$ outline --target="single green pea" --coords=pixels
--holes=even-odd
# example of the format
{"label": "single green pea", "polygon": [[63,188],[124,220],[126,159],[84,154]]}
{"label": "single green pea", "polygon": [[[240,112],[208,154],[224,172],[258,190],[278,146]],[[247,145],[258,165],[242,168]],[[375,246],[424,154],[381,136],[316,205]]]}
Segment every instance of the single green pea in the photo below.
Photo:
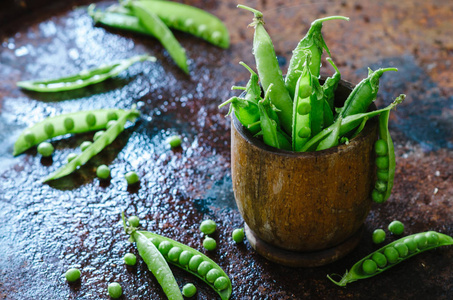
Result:
{"label": "single green pea", "polygon": [[204,24],[202,24],[198,26],[197,31],[198,35],[202,37],[204,36],[207,30],[207,26]]}
{"label": "single green pea", "polygon": [[177,262],[179,261],[179,257],[183,250],[180,247],[176,246],[170,249],[168,253],[168,260],[173,262]]}
{"label": "single green pea", "polygon": [[186,250],[182,251],[179,257],[179,261],[178,261],[181,266],[186,266],[190,263],[189,262],[193,255],[192,253]]}
{"label": "single green pea", "polygon": [[219,291],[226,289],[228,287],[229,281],[225,276],[220,276],[222,277],[217,278],[214,283],[214,287],[218,290],[221,290]]}
{"label": "single green pea", "polygon": [[412,238],[405,238],[403,242],[407,247],[410,252],[413,252],[417,250],[417,245],[416,241]]}
{"label": "single green pea", "polygon": [[197,270],[197,272],[200,276],[205,277],[205,276],[213,267],[211,263],[207,261],[202,261],[198,267]]}
{"label": "single green pea", "polygon": [[92,145],[92,142],[88,141],[84,141],[80,146],[80,148],[82,152],[86,150],[86,149]]}
{"label": "single green pea", "polygon": [[299,85],[299,90],[298,88],[299,93],[299,97],[303,99],[309,97],[312,93],[312,87],[307,81],[306,83]]}
{"label": "single green pea", "polygon": [[408,247],[402,242],[399,242],[394,245],[394,246],[397,251],[398,251],[399,257],[406,257],[408,255],[409,251]]}
{"label": "single green pea", "polygon": [[373,232],[372,237],[372,239],[375,244],[377,244],[381,243],[385,240],[386,236],[386,234],[384,230],[382,229],[377,229]]}
{"label": "single green pea", "polygon": [[383,193],[382,193],[375,189],[374,188],[371,194],[371,197],[374,202],[379,203],[383,203],[384,201],[384,197]]}
{"label": "single green pea", "polygon": [[202,256],[197,254],[192,257],[189,262],[189,269],[195,272],[198,268],[199,266],[203,261],[203,260]]}
{"label": "single green pea", "polygon": [[384,249],[384,254],[386,257],[388,262],[390,263],[394,263],[398,260],[399,256],[398,251],[392,246],[391,246]]}
{"label": "single green pea", "polygon": [[157,249],[158,249],[161,242],[159,239],[153,237],[149,239],[155,246]]}
{"label": "single green pea", "polygon": [[378,181],[379,180],[387,182],[389,178],[389,174],[388,170],[380,170],[378,169],[376,173]]}
{"label": "single green pea", "polygon": [[93,139],[93,141],[95,141],[99,139],[105,132],[106,131],[101,130],[99,131],[98,131],[94,134]]}
{"label": "single green pea", "polygon": [[203,221],[202,221],[199,228],[201,232],[207,235],[214,233],[216,229],[216,223],[212,220],[208,219]]}
{"label": "single green pea", "polygon": [[44,126],[44,130],[47,136],[49,137],[53,137],[54,131],[55,133],[54,125],[50,123],[45,123]]}
{"label": "single green pea", "polygon": [[110,170],[108,166],[104,165],[100,165],[97,169],[96,171],[96,175],[100,178],[102,179],[106,179],[109,178],[110,174]]}
{"label": "single green pea", "polygon": [[75,153],[70,153],[67,157],[67,162],[70,162],[75,159],[78,155]]}
{"label": "single green pea", "polygon": [[218,269],[212,268],[214,269],[209,270],[206,275],[206,280],[210,283],[214,283],[216,279],[223,275],[222,274]]}
{"label": "single green pea", "polygon": [[298,135],[301,138],[306,138],[310,137],[311,133],[311,129],[309,127],[305,126],[306,127],[303,127],[299,130]]}
{"label": "single green pea", "polygon": [[54,150],[54,148],[52,144],[48,142],[43,142],[39,144],[37,148],[38,153],[42,155],[43,157],[47,157],[51,156]]}
{"label": "single green pea", "polygon": [[418,249],[423,249],[427,247],[428,243],[427,244],[427,239],[426,235],[422,234],[417,234],[414,238],[415,241],[417,245]]}
{"label": "single green pea", "polygon": [[140,219],[136,216],[130,216],[128,219],[129,225],[133,227],[138,227],[139,225]]}
{"label": "single green pea", "polygon": [[439,241],[439,236],[434,232],[426,232],[425,235],[427,239],[427,243],[429,246],[433,246],[438,245]]}
{"label": "single green pea", "polygon": [[75,126],[74,121],[72,118],[68,117],[64,119],[64,126],[67,131],[71,131]]}
{"label": "single green pea", "polygon": [[236,228],[238,229],[234,229],[232,233],[232,238],[234,242],[239,243],[243,242],[244,238],[244,229],[242,228]]}
{"label": "single green pea", "polygon": [[34,143],[36,139],[35,135],[31,132],[28,132],[24,134],[24,138],[27,143],[30,144],[34,144]]}
{"label": "single green pea", "polygon": [[211,251],[216,249],[217,245],[215,239],[214,239],[210,237],[206,237],[203,242],[203,246],[206,250]]}
{"label": "single green pea", "polygon": [[120,284],[116,282],[115,282],[108,284],[108,292],[111,298],[115,299],[119,298],[122,294],[122,288]]}
{"label": "single green pea", "polygon": [[116,112],[110,112],[107,114],[107,118],[109,121],[114,120],[118,120],[118,116]]}
{"label": "single green pea", "polygon": [[378,156],[375,161],[377,169],[388,169],[389,165],[389,160],[388,156]]}
{"label": "single green pea", "polygon": [[127,255],[126,253],[123,259],[126,265],[133,266],[136,264],[136,257],[135,255],[131,253],[127,253]]}
{"label": "single green pea", "polygon": [[95,126],[96,124],[96,116],[92,113],[88,113],[86,116],[85,120],[88,126],[91,127]]}
{"label": "single green pea", "polygon": [[139,177],[136,172],[132,171],[129,172],[124,175],[124,176],[126,180],[128,185],[131,185],[136,183],[140,181]]}
{"label": "single green pea", "polygon": [[192,297],[196,294],[197,290],[194,284],[190,283],[188,283],[184,285],[182,291],[183,296],[188,298]]}
{"label": "single green pea", "polygon": [[182,141],[180,136],[179,135],[176,135],[172,136],[167,139],[167,143],[173,148],[179,147],[181,145]]}
{"label": "single green pea", "polygon": [[393,221],[388,225],[388,230],[392,233],[396,235],[399,235],[403,233],[404,231],[404,227],[403,223],[397,220]]}
{"label": "single green pea", "polygon": [[173,246],[172,245],[169,241],[162,241],[159,245],[158,249],[161,253],[162,255],[167,256],[170,250]]}
{"label": "single green pea", "polygon": [[65,277],[68,282],[74,282],[78,280],[81,276],[81,273],[79,269],[75,268],[70,268],[72,269],[67,270],[65,274]]}
{"label": "single green pea", "polygon": [[388,146],[385,140],[380,139],[376,141],[375,146],[375,153],[379,156],[383,156],[387,155],[388,151]]}
{"label": "single green pea", "polygon": [[384,268],[387,264],[387,259],[385,255],[379,252],[375,252],[372,256],[371,259],[376,263],[379,268]]}
{"label": "single green pea", "polygon": [[379,180],[377,181],[376,181],[375,185],[375,189],[380,192],[383,193],[387,190],[387,182],[386,182]]}
{"label": "single green pea", "polygon": [[309,102],[307,101],[301,101],[298,105],[297,110],[298,114],[303,115],[304,115],[308,114],[311,110],[311,106]]}
{"label": "single green pea", "polygon": [[116,120],[112,120],[110,121],[106,124],[106,128],[107,130],[116,124],[117,122]]}
{"label": "single green pea", "polygon": [[377,270],[377,266],[376,262],[370,259],[367,259],[363,262],[362,267],[362,268],[365,273],[370,275],[375,273]]}

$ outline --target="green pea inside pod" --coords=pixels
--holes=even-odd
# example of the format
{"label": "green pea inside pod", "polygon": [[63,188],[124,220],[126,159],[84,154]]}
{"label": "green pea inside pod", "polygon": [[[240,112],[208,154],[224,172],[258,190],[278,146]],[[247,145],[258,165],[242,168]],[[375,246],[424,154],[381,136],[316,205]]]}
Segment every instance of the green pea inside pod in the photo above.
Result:
{"label": "green pea inside pod", "polygon": [[51,136],[52,138],[55,131],[54,125],[50,123],[45,123],[44,126],[44,130],[46,134],[50,139]]}
{"label": "green pea inside pod", "polygon": [[88,126],[91,127],[92,127],[96,125],[96,116],[92,113],[88,113],[85,118],[85,120]]}
{"label": "green pea inside pod", "polygon": [[385,255],[379,252],[375,252],[372,256],[371,258],[376,264],[379,268],[384,268],[387,264],[387,259]]}
{"label": "green pea inside pod", "polygon": [[380,170],[378,169],[376,173],[377,179],[381,181],[385,181],[384,182],[388,181],[389,177],[389,173],[388,170]]}
{"label": "green pea inside pod", "polygon": [[185,251],[182,251],[179,257],[178,263],[182,266],[186,267],[188,266],[191,259],[194,255],[188,251],[187,250],[183,250]]}
{"label": "green pea inside pod", "polygon": [[116,112],[112,111],[107,114],[107,118],[109,121],[114,120],[118,120],[118,114]]}
{"label": "green pea inside pod", "polygon": [[31,132],[26,132],[24,136],[25,141],[29,144],[34,144],[36,139],[35,135]]}
{"label": "green pea inside pod", "polygon": [[375,161],[376,165],[377,168],[382,170],[387,169],[388,169],[389,165],[389,158],[386,156],[378,156]]}
{"label": "green pea inside pod", "polygon": [[67,131],[72,131],[70,130],[74,129],[75,125],[74,120],[72,118],[68,117],[64,119],[64,126]]}
{"label": "green pea inside pod", "polygon": [[192,257],[189,262],[189,269],[194,272],[196,272],[198,268],[203,261],[203,258],[199,255],[197,254]]}
{"label": "green pea inside pod", "polygon": [[205,277],[206,275],[213,267],[211,263],[207,261],[202,261],[198,267],[197,269],[197,273],[202,277]]}
{"label": "green pea inside pod", "polygon": [[396,243],[394,246],[398,253],[400,258],[401,257],[403,258],[406,257],[408,255],[409,251],[408,247],[402,242],[398,242],[400,243]]}
{"label": "green pea inside pod", "polygon": [[387,190],[387,183],[383,181],[379,180],[377,181],[376,181],[375,185],[375,189],[380,192],[383,193]]}
{"label": "green pea inside pod", "polygon": [[311,133],[311,129],[310,128],[306,126],[307,127],[303,127],[299,130],[298,135],[301,138],[306,138],[310,137]]}
{"label": "green pea inside pod", "polygon": [[218,269],[212,269],[208,271],[206,275],[206,280],[210,283],[214,283],[216,279],[223,275],[222,274]]}
{"label": "green pea inside pod", "polygon": [[173,246],[172,245],[169,241],[162,241],[159,245],[158,249],[161,253],[162,255],[167,256],[170,250]]}
{"label": "green pea inside pod", "polygon": [[379,156],[383,156],[387,155],[388,151],[388,146],[386,142],[384,140],[380,139],[378,140],[377,140],[374,147],[375,149],[375,153]]}
{"label": "green pea inside pod", "polygon": [[439,241],[439,237],[437,233],[433,232],[426,232],[425,235],[427,239],[427,244],[430,246],[434,246],[438,245]]}
{"label": "green pea inside pod", "polygon": [[214,283],[214,286],[217,290],[221,290],[219,291],[226,289],[228,287],[229,281],[226,277],[222,276],[218,278],[217,278]]}
{"label": "green pea inside pod", "polygon": [[179,257],[183,250],[179,247],[175,246],[170,249],[168,253],[168,260],[169,260],[173,262],[177,262],[179,261]]}
{"label": "green pea inside pod", "polygon": [[414,238],[415,242],[416,242],[418,250],[419,249],[423,249],[427,247],[428,245],[428,243],[427,238],[425,234],[421,233],[422,234],[417,234]]}
{"label": "green pea inside pod", "polygon": [[379,203],[383,203],[384,201],[384,194],[376,189],[373,189],[372,194],[371,192],[371,197],[374,202]]}
{"label": "green pea inside pod", "polygon": [[399,254],[397,250],[392,246],[390,246],[384,249],[384,255],[386,256],[387,260],[389,263],[393,263],[397,262],[398,258],[399,258]]}
{"label": "green pea inside pod", "polygon": [[298,105],[297,110],[298,114],[303,115],[304,115],[308,114],[311,110],[311,106],[309,101],[300,101]]}
{"label": "green pea inside pod", "polygon": [[417,244],[415,240],[413,239],[415,238],[407,238],[403,240],[403,242],[407,247],[410,252],[415,252],[417,249]]}
{"label": "green pea inside pod", "polygon": [[310,77],[304,76],[303,80],[300,81],[298,92],[299,92],[298,96],[303,99],[308,98],[312,93],[312,88],[310,80]]}
{"label": "green pea inside pod", "polygon": [[370,259],[366,259],[363,263],[362,268],[365,273],[369,275],[374,274],[377,270],[377,266],[376,262]]}

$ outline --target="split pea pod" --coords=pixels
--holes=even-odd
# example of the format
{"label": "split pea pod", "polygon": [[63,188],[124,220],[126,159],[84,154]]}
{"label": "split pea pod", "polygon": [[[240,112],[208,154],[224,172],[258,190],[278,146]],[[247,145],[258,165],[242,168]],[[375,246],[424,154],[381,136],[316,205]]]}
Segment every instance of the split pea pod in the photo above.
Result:
{"label": "split pea pod", "polygon": [[82,111],[73,113],[63,114],[47,118],[40,122],[24,130],[16,141],[14,146],[13,155],[17,155],[42,142],[52,138],[70,133],[80,133],[97,130],[104,129],[109,121],[116,120],[129,112],[121,109],[98,109],[100,110]]}
{"label": "split pea pod", "polygon": [[304,38],[298,43],[297,47],[293,50],[293,54],[290,61],[287,74],[285,80],[285,84],[292,98],[294,95],[298,78],[298,71],[301,71],[303,67],[302,62],[304,62],[307,49],[311,54],[310,71],[314,76],[318,77],[320,73],[321,57],[324,48],[330,57],[330,52],[324,40],[321,32],[322,26],[325,21],[338,19],[345,20],[349,20],[349,18],[342,16],[331,16],[324,18],[318,19],[312,22],[311,26]]}
{"label": "split pea pod", "polygon": [[140,255],[163,289],[169,300],[182,300],[183,298],[182,294],[171,270],[166,260],[153,243],[152,241],[141,232],[137,231],[135,227],[127,227],[123,211],[122,216],[123,226],[127,234],[129,234],[135,242]]}
{"label": "split pea pod", "polygon": [[263,89],[267,90],[271,83],[273,87],[270,93],[270,98],[273,104],[278,109],[277,113],[281,122],[282,128],[288,133],[292,133],[292,109],[293,103],[284,82],[281,69],[280,69],[272,41],[269,35],[264,28],[263,14],[257,10],[243,5],[238,5],[239,8],[245,9],[254,13],[254,18],[251,26],[255,27],[255,30],[253,44],[253,53],[255,57],[256,65]]}
{"label": "split pea pod", "polygon": [[388,123],[390,111],[387,111],[380,114],[379,119],[379,139],[375,145],[376,158],[377,176],[375,187],[372,192],[372,198],[376,203],[381,203],[387,200],[390,196],[393,187],[396,163],[395,156],[394,147],[388,127]]}
{"label": "split pea pod", "polygon": [[147,60],[151,61],[155,61],[154,57],[147,55],[139,55],[110,64],[90,69],[84,70],[77,74],[55,79],[31,81],[18,81],[16,85],[24,89],[39,92],[54,92],[67,91],[81,88],[104,81],[109,78],[116,76],[120,73],[128,68],[134,63]]}
{"label": "split pea pod", "polygon": [[141,23],[150,33],[152,35],[159,40],[168,52],[177,65],[187,74],[189,73],[185,49],[181,46],[174,36],[170,30],[159,18],[155,13],[146,6],[144,2],[140,1],[132,1],[129,5],[133,12],[139,19]]}
{"label": "split pea pod", "polygon": [[397,240],[387,245],[368,255],[352,266],[350,270],[345,273],[339,281],[334,281],[328,274],[327,276],[332,282],[339,286],[345,286],[349,283],[356,281],[360,279],[365,279],[379,274],[388,269],[409,258],[422,252],[442,246],[453,245],[453,238],[447,235],[433,231],[428,231],[407,236]]}
{"label": "split pea pod", "polygon": [[43,182],[54,180],[65,176],[70,174],[75,171],[78,167],[83,165],[87,162],[93,157],[100,152],[107,146],[113,142],[116,138],[124,129],[127,120],[133,120],[141,114],[134,107],[115,121],[102,135],[87,148],[65,165],[56,170],[43,180]]}

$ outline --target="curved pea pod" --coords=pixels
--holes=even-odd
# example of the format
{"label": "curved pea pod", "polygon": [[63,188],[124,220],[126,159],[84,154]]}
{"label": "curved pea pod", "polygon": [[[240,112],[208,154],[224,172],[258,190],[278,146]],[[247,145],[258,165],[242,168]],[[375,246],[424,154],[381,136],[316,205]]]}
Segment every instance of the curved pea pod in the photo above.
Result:
{"label": "curved pea pod", "polygon": [[[168,262],[196,276],[204,281],[219,294],[222,300],[225,300],[230,298],[232,291],[232,287],[230,279],[220,266],[208,257],[195,249],[166,237],[147,231],[137,231],[150,240],[156,245],[160,245],[164,241],[171,244],[171,248],[169,252],[163,256]],[[203,262],[205,265],[209,264],[212,268],[209,269],[211,274],[216,273],[215,279],[210,277],[208,279],[208,273],[201,275],[205,272],[198,268]],[[214,284],[218,278],[224,277],[227,283],[222,286],[217,286],[223,288],[216,288]],[[190,268],[189,265],[190,259],[196,256],[201,259],[198,260],[196,268]],[[179,253],[179,259],[171,259],[170,256],[172,256],[171,252],[173,248],[180,248],[174,252]],[[210,271],[215,269],[216,271]]]}
{"label": "curved pea pod", "polygon": [[329,56],[326,60],[332,65],[335,70],[335,72],[332,76],[327,78],[322,86],[324,98],[327,103],[328,103],[330,108],[333,114],[334,108],[334,97],[338,84],[341,79],[341,75],[339,70],[330,57]]}
{"label": "curved pea pod", "polygon": [[336,124],[329,135],[320,142],[317,147],[316,150],[317,151],[328,149],[332,147],[337,146],[339,143],[340,134],[341,122],[341,116],[338,123],[337,121]]}
{"label": "curved pea pod", "polygon": [[189,73],[187,62],[186,54],[185,50],[176,39],[173,34],[170,30],[148,6],[144,2],[140,1],[133,1],[129,3],[132,11],[139,19],[141,23],[149,32],[153,36],[160,41],[177,65],[187,74]]}
{"label": "curved pea pod", "polygon": [[67,91],[81,88],[104,81],[109,78],[116,76],[120,73],[128,68],[134,63],[147,60],[152,61],[157,60],[153,57],[148,55],[139,55],[110,64],[90,69],[84,70],[77,74],[55,79],[31,81],[18,81],[16,85],[24,89],[39,92],[54,92]]}
{"label": "curved pea pod", "polygon": [[294,97],[297,82],[299,77],[298,72],[302,70],[301,61],[305,61],[306,51],[310,51],[311,55],[310,69],[312,74],[316,77],[319,77],[321,62],[321,56],[324,48],[330,57],[330,52],[324,40],[321,32],[322,26],[325,21],[338,19],[343,20],[349,20],[349,18],[342,16],[331,16],[313,21],[310,28],[304,38],[298,43],[297,47],[293,50],[293,54],[290,61],[285,81],[286,88],[287,88],[291,97]]}
{"label": "curved pea pod", "polygon": [[70,133],[80,133],[97,130],[104,129],[110,120],[115,120],[130,112],[120,109],[98,109],[100,110],[82,111],[73,113],[63,114],[48,118],[24,130],[16,141],[14,146],[13,155],[17,155],[42,142],[52,138]]}
{"label": "curved pea pod", "polygon": [[258,104],[260,119],[260,125],[261,129],[260,133],[263,137],[264,143],[275,148],[280,149],[280,145],[278,135],[278,123],[272,118],[270,113],[273,109],[270,102],[269,97],[270,92],[273,86],[272,83],[267,90],[265,96],[265,98],[259,101]]}
{"label": "curved pea pod", "polygon": [[271,38],[264,27],[263,14],[255,9],[242,5],[238,5],[239,8],[248,10],[254,13],[253,24],[249,24],[255,28],[253,44],[253,52],[259,77],[263,88],[265,92],[272,83],[273,87],[269,95],[273,105],[278,109],[277,115],[278,114],[282,127],[287,133],[291,133],[292,129],[292,100],[285,85]]}
{"label": "curved pea pod", "polygon": [[339,115],[344,118],[353,114],[362,113],[366,112],[369,106],[376,98],[379,88],[379,79],[385,72],[390,71],[399,71],[395,68],[382,68],[375,71],[369,70],[368,77],[364,79],[358,84],[356,86],[346,100],[343,107],[340,110],[338,114]]}
{"label": "curved pea pod", "polygon": [[122,6],[114,5],[115,9],[108,10],[104,11],[99,10],[95,10],[95,4],[91,4],[88,8],[88,13],[96,24],[102,24],[102,25],[118,29],[136,32],[141,34],[150,35],[150,32],[142,25],[137,17],[133,15],[130,10]]}
{"label": "curved pea pod", "polygon": [[253,101],[242,98],[237,97],[233,97],[219,105],[219,109],[220,108],[230,103],[230,108],[227,116],[233,111],[238,119],[243,125],[249,129],[249,131],[255,134],[260,130],[260,125],[255,123],[260,120],[260,115],[258,105]]}
{"label": "curved pea pod", "polygon": [[[332,282],[339,286],[345,286],[349,283],[356,281],[360,279],[364,279],[375,276],[409,258],[422,252],[442,246],[453,245],[453,238],[447,235],[433,231],[428,231],[407,236],[397,240],[381,248],[365,257],[352,266],[350,270],[345,273],[339,281],[335,281],[328,274],[327,276]],[[371,268],[368,266],[370,265],[374,266]]]}
{"label": "curved pea pod", "polygon": [[103,150],[107,146],[113,142],[116,138],[124,129],[127,120],[133,120],[140,115],[139,111],[134,108],[123,115],[110,127],[95,141],[91,145],[69,162],[52,173],[42,181],[46,182],[60,178],[70,174],[78,168],[78,167],[83,165],[87,162],[94,156]]}
{"label": "curved pea pod", "polygon": [[249,71],[251,75],[249,80],[245,88],[246,96],[245,94],[245,99],[250,100],[256,103],[261,99],[261,88],[258,83],[259,79],[258,75],[247,65],[243,62],[242,61],[238,64],[240,64],[243,66]]}

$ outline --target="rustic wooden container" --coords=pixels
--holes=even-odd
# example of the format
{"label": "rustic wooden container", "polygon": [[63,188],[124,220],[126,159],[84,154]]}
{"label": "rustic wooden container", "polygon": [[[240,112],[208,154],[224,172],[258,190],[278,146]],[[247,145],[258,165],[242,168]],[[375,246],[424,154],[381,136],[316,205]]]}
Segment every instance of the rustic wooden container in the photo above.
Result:
{"label": "rustic wooden container", "polygon": [[[357,233],[368,215],[372,201],[370,197],[374,182],[374,153],[373,146],[377,138],[377,118],[369,120],[363,131],[348,144],[321,151],[302,153],[280,150],[266,145],[260,140],[252,136],[232,113],[231,140],[231,161],[233,188],[236,202],[246,224],[246,228],[251,230],[256,237],[275,248],[299,252],[313,252],[320,251],[340,245]],[[337,89],[335,100],[344,102],[352,89],[352,84],[342,81]],[[336,253],[335,260],[347,253]],[[346,247],[343,252],[350,252],[353,247]]]}

